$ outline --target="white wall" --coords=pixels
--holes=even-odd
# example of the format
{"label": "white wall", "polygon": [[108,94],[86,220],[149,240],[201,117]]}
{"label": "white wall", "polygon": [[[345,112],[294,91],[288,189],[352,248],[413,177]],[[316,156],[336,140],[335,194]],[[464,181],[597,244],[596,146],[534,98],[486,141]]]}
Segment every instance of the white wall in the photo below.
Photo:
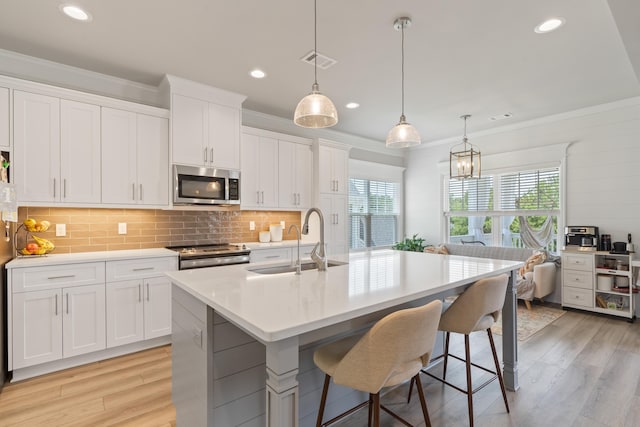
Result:
{"label": "white wall", "polygon": [[[478,146],[483,156],[561,143],[571,143],[567,151],[566,171],[566,224],[571,225],[594,225],[600,227],[600,233],[612,234],[612,241],[626,241],[627,232],[633,234],[635,243],[640,244],[640,98],[631,98],[624,101],[590,108],[530,122],[522,125],[511,125],[490,133],[468,134],[470,142]],[[406,209],[405,228],[407,236],[418,232],[429,243],[439,243],[443,240],[442,191],[443,178],[437,164],[448,159],[449,149],[456,141],[441,143],[412,150],[406,157],[405,205]],[[473,121],[468,128],[473,129]]]}

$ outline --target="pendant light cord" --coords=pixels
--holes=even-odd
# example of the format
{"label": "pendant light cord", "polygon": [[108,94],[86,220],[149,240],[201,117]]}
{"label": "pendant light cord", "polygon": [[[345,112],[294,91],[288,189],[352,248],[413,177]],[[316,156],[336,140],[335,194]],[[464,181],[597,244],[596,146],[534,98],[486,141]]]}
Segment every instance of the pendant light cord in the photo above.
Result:
{"label": "pendant light cord", "polygon": [[404,121],[404,31],[405,25],[403,22],[401,30],[401,85],[401,90],[402,94],[401,98],[402,102],[402,109],[401,107],[402,112],[401,114],[403,118],[402,120]]}
{"label": "pendant light cord", "polygon": [[317,0],[314,0],[314,81],[317,86],[317,58],[318,54],[317,49]]}

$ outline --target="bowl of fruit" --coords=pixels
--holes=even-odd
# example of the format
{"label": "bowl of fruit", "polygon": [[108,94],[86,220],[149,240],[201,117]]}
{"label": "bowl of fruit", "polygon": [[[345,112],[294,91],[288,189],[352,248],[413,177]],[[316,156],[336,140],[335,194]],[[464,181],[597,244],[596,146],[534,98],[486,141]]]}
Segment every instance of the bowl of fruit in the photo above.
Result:
{"label": "bowl of fruit", "polygon": [[19,251],[23,255],[44,255],[52,251],[55,247],[52,242],[46,239],[40,238],[36,236],[30,236],[35,240],[32,242],[28,242],[23,249]]}
{"label": "bowl of fruit", "polygon": [[23,221],[23,224],[28,232],[43,232],[48,230],[51,224],[47,221],[38,221],[32,218],[28,218]]}

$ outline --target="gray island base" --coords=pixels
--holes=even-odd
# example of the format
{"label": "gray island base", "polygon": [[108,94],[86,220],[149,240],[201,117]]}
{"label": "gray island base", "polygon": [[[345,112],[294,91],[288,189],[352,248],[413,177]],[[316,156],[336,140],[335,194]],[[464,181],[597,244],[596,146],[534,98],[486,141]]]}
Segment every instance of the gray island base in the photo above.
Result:
{"label": "gray island base", "polygon": [[[323,271],[309,270],[298,276],[292,273],[265,275],[249,271],[246,265],[180,271],[167,274],[172,279],[173,351],[173,400],[176,407],[178,426],[258,426],[281,427],[314,425],[322,388],[323,374],[313,364],[312,356],[315,348],[336,338],[361,331],[383,316],[400,308],[422,305],[432,300],[459,293],[478,279],[504,273],[511,274],[503,311],[503,356],[505,385],[511,390],[517,390],[516,296],[513,287],[515,270],[522,266],[521,262],[383,250],[352,254],[338,259],[349,263]],[[335,415],[366,399],[364,394],[333,385],[325,416]],[[434,355],[442,351],[438,343]]]}

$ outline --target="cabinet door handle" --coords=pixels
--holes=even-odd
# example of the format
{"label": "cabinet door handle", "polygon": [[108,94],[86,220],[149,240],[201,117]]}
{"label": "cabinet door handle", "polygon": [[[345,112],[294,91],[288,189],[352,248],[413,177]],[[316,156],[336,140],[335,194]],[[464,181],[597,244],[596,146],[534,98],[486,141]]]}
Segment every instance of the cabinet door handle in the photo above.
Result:
{"label": "cabinet door handle", "polygon": [[214,159],[214,154],[213,156],[214,151],[212,147],[210,150],[211,154],[210,152],[210,162],[213,163]]}
{"label": "cabinet door handle", "polygon": [[142,301],[141,290],[141,284],[138,284],[138,302],[141,302]]}
{"label": "cabinet door handle", "polygon": [[72,278],[76,276],[74,275],[63,275],[61,276],[50,276],[46,278],[49,280],[59,279],[68,278]]}
{"label": "cabinet door handle", "polygon": [[66,179],[67,178],[63,179],[63,198],[66,198]]}
{"label": "cabinet door handle", "polygon": [[58,314],[58,294],[55,294],[55,316],[59,315]]}
{"label": "cabinet door handle", "polygon": [[335,224],[338,225],[339,223],[339,215],[337,212],[335,215]]}
{"label": "cabinet door handle", "polygon": [[135,191],[135,183],[132,183],[132,199],[134,202],[136,198]]}
{"label": "cabinet door handle", "polygon": [[143,199],[143,187],[141,183],[139,186],[139,200],[142,201]]}
{"label": "cabinet door handle", "polygon": [[264,191],[261,191],[261,204],[264,204]]}
{"label": "cabinet door handle", "polygon": [[147,296],[146,300],[149,301],[150,299],[150,292],[149,283],[146,284]]}
{"label": "cabinet door handle", "polygon": [[56,195],[56,178],[53,178],[53,196],[55,199]]}
{"label": "cabinet door handle", "polygon": [[206,164],[207,160],[207,151],[208,151],[205,147],[204,150],[204,161]]}
{"label": "cabinet door handle", "polygon": [[68,316],[69,312],[69,293],[66,293],[66,313]]}
{"label": "cabinet door handle", "polygon": [[143,267],[139,268],[133,268],[132,271],[141,271],[154,270],[155,267],[146,267],[142,268]]}

